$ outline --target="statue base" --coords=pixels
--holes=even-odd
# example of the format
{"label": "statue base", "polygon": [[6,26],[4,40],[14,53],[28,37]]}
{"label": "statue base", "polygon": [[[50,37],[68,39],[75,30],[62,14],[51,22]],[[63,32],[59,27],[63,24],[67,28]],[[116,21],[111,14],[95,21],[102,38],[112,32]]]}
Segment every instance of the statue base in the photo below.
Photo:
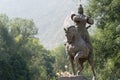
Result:
{"label": "statue base", "polygon": [[90,80],[84,76],[77,76],[73,75],[75,76],[67,76],[58,78],[58,80]]}

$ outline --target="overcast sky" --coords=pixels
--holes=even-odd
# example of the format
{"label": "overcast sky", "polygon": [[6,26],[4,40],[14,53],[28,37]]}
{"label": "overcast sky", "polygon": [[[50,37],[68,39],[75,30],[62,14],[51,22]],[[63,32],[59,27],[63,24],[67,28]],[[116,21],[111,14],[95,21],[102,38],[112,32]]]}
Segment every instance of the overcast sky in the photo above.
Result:
{"label": "overcast sky", "polygon": [[[46,0],[4,0],[0,0],[0,13],[4,13],[8,15],[10,17],[23,17],[28,18],[32,18],[36,15],[32,15],[35,13],[37,14],[38,10],[40,12],[47,7],[45,7]],[[47,0],[48,1],[50,0]]]}
{"label": "overcast sky", "polygon": [[[56,1],[54,0],[0,0],[0,13],[4,13],[8,15],[10,17],[19,17],[30,18],[34,18],[35,16],[35,12],[37,15],[38,12],[44,12],[45,14],[45,10],[47,12],[48,7],[49,9],[53,7],[54,6],[55,8],[54,4],[56,4]],[[70,0],[77,3],[79,0]],[[86,0],[82,0],[83,4],[85,1]],[[40,13],[42,14],[44,13]]]}

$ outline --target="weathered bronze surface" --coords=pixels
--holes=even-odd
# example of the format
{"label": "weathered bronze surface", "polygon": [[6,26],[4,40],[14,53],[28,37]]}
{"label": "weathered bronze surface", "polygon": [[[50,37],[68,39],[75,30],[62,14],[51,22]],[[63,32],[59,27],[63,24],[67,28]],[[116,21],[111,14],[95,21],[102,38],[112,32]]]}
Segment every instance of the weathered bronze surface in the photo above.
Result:
{"label": "weathered bronze surface", "polygon": [[[93,54],[93,49],[90,38],[88,31],[87,32],[88,27],[86,27],[86,25],[87,23],[91,25],[94,23],[93,19],[91,19],[91,18],[84,15],[83,13],[83,11],[84,13],[83,8],[81,4],[78,9],[78,14],[73,14],[72,13],[71,18],[75,24],[75,25],[67,27],[68,28],[64,28],[66,37],[67,38],[66,49],[66,53],[67,53],[72,66],[73,73],[75,76],[76,72],[78,76],[79,75],[83,68],[83,63],[88,60],[88,61],[91,66],[93,73],[94,77],[93,75],[93,80],[96,80],[96,75],[94,69]],[[74,62],[74,59],[77,65],[77,71],[75,71],[74,65],[75,67],[73,60]]]}

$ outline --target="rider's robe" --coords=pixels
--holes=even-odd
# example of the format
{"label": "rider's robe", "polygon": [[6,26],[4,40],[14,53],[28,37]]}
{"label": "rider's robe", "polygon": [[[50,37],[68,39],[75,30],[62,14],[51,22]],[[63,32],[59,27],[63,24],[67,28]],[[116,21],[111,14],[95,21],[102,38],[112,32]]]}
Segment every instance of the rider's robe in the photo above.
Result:
{"label": "rider's robe", "polygon": [[82,14],[80,14],[73,16],[73,19],[72,20],[74,21],[78,31],[83,39],[87,44],[88,45],[91,52],[93,51],[93,49],[90,38],[89,34],[87,30],[86,25],[87,23],[91,25],[94,23],[93,19],[90,18]]}

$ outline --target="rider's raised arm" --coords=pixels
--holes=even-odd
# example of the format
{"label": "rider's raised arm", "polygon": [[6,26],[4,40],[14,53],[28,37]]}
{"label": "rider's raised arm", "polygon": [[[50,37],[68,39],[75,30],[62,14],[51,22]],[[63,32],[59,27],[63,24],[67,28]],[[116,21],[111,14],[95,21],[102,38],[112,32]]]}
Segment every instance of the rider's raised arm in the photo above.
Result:
{"label": "rider's raised arm", "polygon": [[74,15],[72,20],[75,22],[80,22],[81,19],[80,19],[79,15],[75,15],[75,17]]}
{"label": "rider's raised arm", "polygon": [[91,25],[93,25],[94,24],[94,20],[92,18],[88,17],[87,18],[87,23]]}

